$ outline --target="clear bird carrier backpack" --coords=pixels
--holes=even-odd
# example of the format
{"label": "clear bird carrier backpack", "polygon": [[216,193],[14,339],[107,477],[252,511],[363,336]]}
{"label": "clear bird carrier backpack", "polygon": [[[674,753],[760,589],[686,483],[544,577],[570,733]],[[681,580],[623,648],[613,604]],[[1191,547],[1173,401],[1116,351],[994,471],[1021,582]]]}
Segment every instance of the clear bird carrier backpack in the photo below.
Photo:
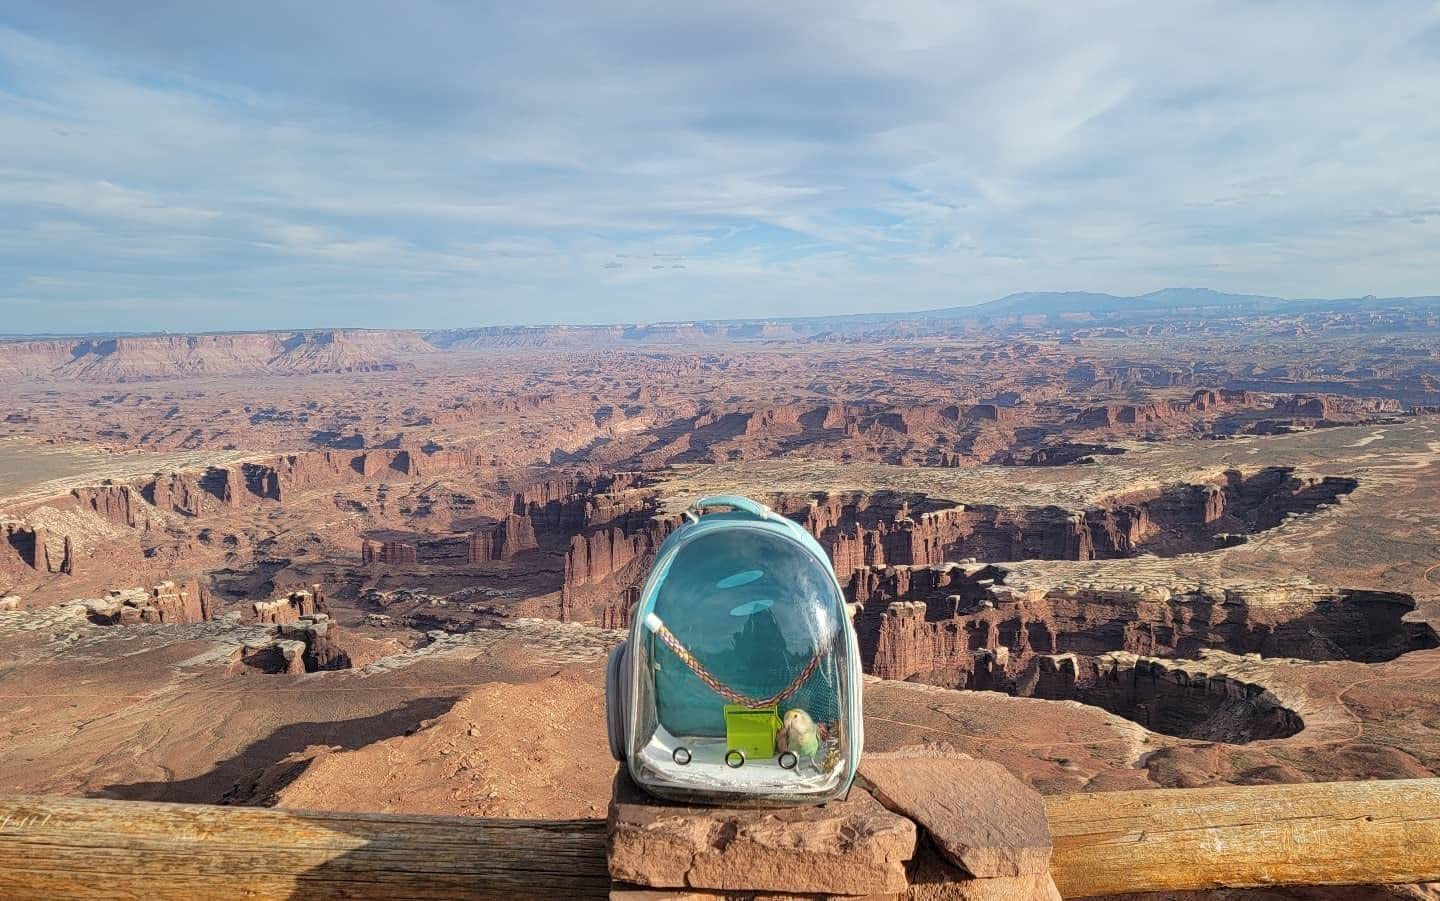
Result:
{"label": "clear bird carrier backpack", "polygon": [[725,496],[700,499],[685,515],[685,522],[662,543],[633,614],[630,637],[612,652],[607,670],[606,699],[611,751],[641,788],[659,797],[696,802],[768,805],[819,803],[844,795],[853,779],[862,749],[861,670],[855,631],[832,565],[819,543],[798,524],[746,498]]}

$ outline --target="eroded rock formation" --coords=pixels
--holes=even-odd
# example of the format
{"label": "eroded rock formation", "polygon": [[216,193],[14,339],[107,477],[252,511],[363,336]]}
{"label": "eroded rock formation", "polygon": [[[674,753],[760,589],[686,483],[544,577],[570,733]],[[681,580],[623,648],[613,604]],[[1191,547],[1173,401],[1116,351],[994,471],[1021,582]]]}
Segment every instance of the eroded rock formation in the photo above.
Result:
{"label": "eroded rock formation", "polygon": [[1151,488],[1115,497],[1089,510],[1066,510],[1060,507],[1008,508],[982,504],[967,505],[877,493],[826,496],[822,498],[779,498],[774,508],[802,523],[828,549],[838,572],[844,574],[859,567],[889,564],[928,565],[970,557],[991,560],[1052,559],[1086,560],[1129,556],[1144,551],[1165,555],[1213,549],[1223,542],[1220,537],[1274,528],[1289,514],[1309,512],[1355,490],[1355,480],[1335,477],[1300,477],[1289,467],[1269,467],[1248,475],[1231,470],[1212,483]]}
{"label": "eroded rock formation", "polygon": [[1039,656],[1012,693],[1051,700],[1072,700],[1098,706],[1157,732],[1178,737],[1237,744],[1258,740],[1290,737],[1305,728],[1301,716],[1287,707],[1266,688],[1219,672],[1210,672],[1193,662],[1151,659],[1119,651],[1092,657],[1069,654]]}
{"label": "eroded rock formation", "polygon": [[1132,588],[1084,588],[1076,586],[1019,589],[1003,584],[1004,569],[992,566],[951,564],[946,566],[873,568],[855,573],[848,592],[860,608],[856,621],[863,657],[873,674],[894,679],[915,678],[966,688],[975,651],[1006,649],[1012,671],[1025,666],[1033,655],[1072,653],[1093,656],[1119,650],[1148,656],[1193,657],[1206,647],[1269,657],[1380,662],[1414,650],[1440,645],[1433,628],[1405,619],[1417,606],[1410,595],[1303,585],[1205,586],[1147,586]]}
{"label": "eroded rock formation", "polygon": [[274,674],[298,674],[351,668],[352,664],[349,654],[338,641],[340,628],[326,613],[311,613],[270,625],[263,637],[247,642],[232,652],[227,672],[232,675],[251,673]]}
{"label": "eroded rock formation", "polygon": [[1164,401],[1145,404],[1107,405],[1088,409],[1080,413],[1076,420],[1079,425],[1095,427],[1113,427],[1123,424],[1140,424],[1159,423],[1196,413],[1227,408],[1256,406],[1258,402],[1257,397],[1249,391],[1204,389],[1198,391],[1187,401]]}
{"label": "eroded rock formation", "polygon": [[91,499],[96,489],[77,491],[75,495],[114,522],[136,526],[134,491],[138,490],[143,499],[160,511],[195,517],[214,510],[239,507],[264,501],[284,501],[297,492],[380,479],[392,474],[395,478],[418,478],[485,465],[486,458],[474,449],[445,449],[429,445],[353,451],[327,450],[282,455],[245,463],[163,473],[133,486],[110,486],[100,494],[129,495],[123,498]]}
{"label": "eroded rock formation", "polygon": [[90,622],[107,625],[130,625],[140,623],[165,624],[181,624],[205,622],[213,617],[211,594],[203,585],[196,583],[177,584],[169,580],[147,589],[137,588],[111,590],[103,598],[84,601]]}
{"label": "eroded rock formation", "polygon": [[42,527],[11,519],[0,522],[0,557],[0,568],[7,566],[12,569],[22,567],[41,572],[61,573],[64,560],[55,558],[50,551],[47,531]]}
{"label": "eroded rock formation", "polygon": [[72,489],[72,495],[77,498],[83,507],[109,522],[141,530],[150,528],[151,519],[148,512],[150,505],[138,490],[129,485],[120,483]]}
{"label": "eroded rock formation", "polygon": [[373,564],[398,565],[412,565],[418,562],[417,550],[414,544],[401,541],[389,541],[379,542],[366,539],[362,541],[361,554],[362,565],[369,566]]}
{"label": "eroded rock formation", "polygon": [[473,533],[470,538],[468,548],[468,562],[473,563],[501,560],[511,560],[521,553],[537,549],[539,545],[534,524],[528,504],[517,497],[516,506],[522,508],[508,514],[496,525],[490,529]]}
{"label": "eroded rock formation", "polygon": [[1417,606],[1410,595],[1293,584],[1234,586],[1171,586],[1015,588],[1004,584],[1005,570],[979,564],[872,568],[855,573],[849,591],[858,604],[855,621],[866,670],[880,677],[952,687],[1094,703],[1167,734],[1232,741],[1285,736],[1299,730],[1299,716],[1262,697],[1263,687],[1216,673],[1209,682],[1195,677],[1191,661],[1212,650],[1267,657],[1381,662],[1411,651],[1440,646],[1440,639],[1429,625],[1405,619]]}
{"label": "eroded rock formation", "polygon": [[290,592],[285,596],[263,601],[257,601],[252,604],[254,622],[262,624],[281,624],[299,621],[304,617],[320,614],[328,615],[323,586],[317,584],[305,589],[301,589]]}
{"label": "eroded rock formation", "polygon": [[[1246,534],[1276,526],[1291,514],[1308,512],[1335,501],[1356,486],[1352,479],[1301,476],[1288,467],[1269,467],[1246,474],[1229,470],[1211,482],[1137,490],[1086,510],[956,504],[950,501],[884,492],[846,492],[821,495],[778,495],[767,499],[775,510],[801,523],[825,547],[842,579],[851,579],[854,598],[863,602],[880,589],[879,568],[890,567],[893,579],[909,580],[910,568],[969,558],[994,560],[1118,558],[1145,552],[1167,555],[1213,549],[1244,540]],[[580,481],[545,490],[546,502],[522,503],[520,496],[504,522],[470,536],[470,562],[503,559],[508,532],[529,519],[541,548],[564,541],[563,585],[556,614],[560,619],[612,624],[626,621],[628,606],[621,594],[639,585],[656,547],[678,525],[678,518],[657,515],[654,495],[628,481],[619,486]],[[908,585],[889,589],[893,599],[909,591]]]}

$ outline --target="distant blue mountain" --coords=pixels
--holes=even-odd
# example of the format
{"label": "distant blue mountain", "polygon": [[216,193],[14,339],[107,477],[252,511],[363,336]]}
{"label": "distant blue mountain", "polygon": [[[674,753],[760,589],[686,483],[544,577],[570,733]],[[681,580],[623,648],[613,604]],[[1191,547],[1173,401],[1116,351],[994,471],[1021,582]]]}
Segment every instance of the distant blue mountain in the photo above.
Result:
{"label": "distant blue mountain", "polygon": [[1081,292],[1031,292],[1019,293],[969,307],[957,307],[935,312],[960,317],[978,316],[984,318],[996,315],[1040,315],[1136,313],[1145,311],[1166,312],[1194,309],[1230,310],[1247,312],[1280,308],[1298,301],[1261,295],[1231,294],[1203,288],[1168,288],[1138,296],[1119,296],[1101,293]]}
{"label": "distant blue mountain", "polygon": [[[1102,319],[1129,314],[1138,316],[1196,312],[1210,312],[1243,315],[1287,311],[1301,311],[1305,308],[1344,310],[1348,309],[1434,306],[1440,303],[1440,297],[1377,298],[1291,299],[1262,295],[1225,293],[1205,288],[1168,288],[1137,296],[1123,296],[1086,292],[1025,292],[970,306],[951,307],[913,314],[918,317],[968,319],[986,319],[1009,316],[1075,316],[1087,314]],[[907,318],[903,313],[892,318]]]}

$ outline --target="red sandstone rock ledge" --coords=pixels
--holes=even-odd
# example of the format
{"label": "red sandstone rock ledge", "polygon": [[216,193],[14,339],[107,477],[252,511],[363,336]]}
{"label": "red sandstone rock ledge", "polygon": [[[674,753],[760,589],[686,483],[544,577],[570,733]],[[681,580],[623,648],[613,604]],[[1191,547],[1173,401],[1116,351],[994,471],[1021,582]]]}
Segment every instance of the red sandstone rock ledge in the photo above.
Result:
{"label": "red sandstone rock ledge", "polygon": [[1060,901],[1049,871],[1051,838],[1041,797],[997,764],[939,750],[915,749],[888,754],[870,754],[863,760],[857,784],[846,798],[817,807],[754,809],[685,806],[653,799],[636,788],[623,771],[617,776],[609,817],[609,869],[616,884],[613,899],[853,897],[903,899],[1005,899],[1012,901]]}

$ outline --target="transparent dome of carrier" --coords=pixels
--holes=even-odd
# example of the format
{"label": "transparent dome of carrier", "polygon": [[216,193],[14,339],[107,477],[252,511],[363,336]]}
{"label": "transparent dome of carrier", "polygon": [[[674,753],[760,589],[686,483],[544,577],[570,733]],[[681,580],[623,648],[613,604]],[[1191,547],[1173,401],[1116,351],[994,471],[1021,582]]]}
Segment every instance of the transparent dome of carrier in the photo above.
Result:
{"label": "transparent dome of carrier", "polygon": [[[654,787],[729,786],[748,795],[767,795],[780,799],[832,791],[842,779],[850,729],[846,720],[847,675],[845,602],[828,568],[801,544],[763,529],[733,528],[697,535],[680,546],[667,562],[650,612],[681,648],[677,651],[652,627],[637,650],[643,656],[635,728],[631,732],[641,780]],[[788,749],[779,733],[792,722],[804,725],[796,710],[812,723],[820,739],[815,748]]]}

